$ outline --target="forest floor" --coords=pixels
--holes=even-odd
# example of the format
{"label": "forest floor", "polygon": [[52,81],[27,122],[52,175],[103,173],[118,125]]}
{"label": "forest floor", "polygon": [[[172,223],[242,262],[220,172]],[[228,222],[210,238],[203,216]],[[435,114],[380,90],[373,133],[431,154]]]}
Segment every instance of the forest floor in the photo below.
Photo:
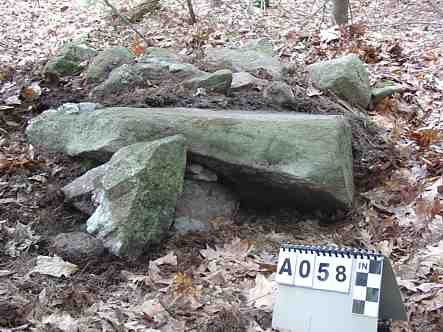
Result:
{"label": "forest floor", "polygon": [[[2,0],[0,7],[0,331],[146,331],[150,329],[165,331],[270,331],[273,287],[272,274],[281,242],[348,245],[380,250],[390,259],[394,267],[408,313],[408,322],[395,322],[392,331],[443,331],[443,13],[441,0],[416,2],[411,0],[352,1],[352,22],[347,34],[334,28],[322,9],[324,1],[303,0],[271,2],[271,7],[264,11],[242,2],[222,2],[218,8],[211,8],[208,1],[194,1],[198,24],[191,27],[185,4],[172,0],[162,1],[162,8],[136,24],[150,45],[136,39],[133,31],[102,5],[81,5],[93,1],[43,0],[26,1]],[[37,256],[51,254],[51,241],[56,234],[80,229],[87,217],[64,204],[58,190],[85,171],[78,160],[37,150],[26,142],[24,131],[28,120],[45,110],[64,102],[85,100],[85,91],[64,80],[56,87],[46,87],[41,78],[41,68],[64,42],[82,37],[99,50],[114,45],[133,47],[169,47],[189,56],[208,47],[241,45],[246,39],[268,37],[281,60],[299,67],[352,52],[358,54],[367,63],[372,83],[390,81],[405,87],[403,92],[385,99],[367,114],[384,130],[383,139],[395,145],[396,153],[390,158],[380,158],[372,165],[371,176],[377,179],[358,193],[356,210],[333,225],[314,217],[301,216],[293,211],[241,211],[234,220],[214,221],[214,231],[204,235],[172,236],[163,245],[135,262],[110,256],[80,264],[76,273],[68,277],[56,277],[38,272]],[[123,15],[136,1],[120,0],[114,2]]]}

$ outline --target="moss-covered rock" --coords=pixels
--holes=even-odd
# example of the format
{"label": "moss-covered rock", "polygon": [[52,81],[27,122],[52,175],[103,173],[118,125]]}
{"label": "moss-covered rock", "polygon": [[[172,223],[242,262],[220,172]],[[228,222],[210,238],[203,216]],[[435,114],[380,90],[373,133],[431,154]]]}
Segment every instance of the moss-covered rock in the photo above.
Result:
{"label": "moss-covered rock", "polygon": [[100,205],[87,222],[87,231],[96,235],[113,254],[120,256],[137,256],[152,245],[159,244],[164,238],[173,223],[177,199],[182,191],[186,160],[185,138],[181,134],[150,142],[142,142],[127,146],[117,151],[106,165],[106,173],[101,179]]}
{"label": "moss-covered rock", "polygon": [[245,200],[259,201],[263,205],[284,205],[305,210],[330,210],[349,207],[353,201],[353,164],[351,144],[351,129],[344,117],[339,115],[328,116],[286,113],[219,111],[176,108],[136,108],[117,107],[100,109],[93,112],[64,112],[63,108],[47,111],[32,120],[26,131],[29,141],[35,145],[42,145],[54,151],[106,161],[116,151],[123,147],[137,142],[154,140],[176,134],[183,134],[187,139],[191,160],[212,170],[234,185]]}
{"label": "moss-covered rock", "polygon": [[312,81],[318,85],[321,90],[331,90],[341,98],[355,105],[359,105],[365,109],[369,106],[371,99],[371,91],[368,72],[366,68],[357,55],[352,54],[336,59],[313,64],[308,67],[309,74]]}
{"label": "moss-covered rock", "polygon": [[84,44],[75,42],[73,43],[69,43],[64,46],[58,51],[57,55],[48,62],[44,68],[44,72],[46,76],[52,76],[60,78],[61,77],[75,74],[80,72],[82,68],[82,62],[86,61],[92,58],[97,54],[96,50]]}
{"label": "moss-covered rock", "polygon": [[88,83],[99,83],[105,80],[113,69],[118,67],[122,65],[131,63],[135,56],[127,49],[122,47],[115,47],[113,48],[105,49],[96,56],[93,61],[89,66],[86,75],[86,79]]}
{"label": "moss-covered rock", "polygon": [[203,88],[209,91],[224,93],[228,93],[233,79],[232,72],[229,70],[219,70],[215,72],[210,74],[207,73],[201,74],[182,83],[187,88],[192,89]]}

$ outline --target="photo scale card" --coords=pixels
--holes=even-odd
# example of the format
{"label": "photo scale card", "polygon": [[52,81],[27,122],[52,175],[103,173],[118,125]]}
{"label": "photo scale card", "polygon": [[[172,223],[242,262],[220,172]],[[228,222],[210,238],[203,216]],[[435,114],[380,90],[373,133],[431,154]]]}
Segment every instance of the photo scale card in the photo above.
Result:
{"label": "photo scale card", "polygon": [[379,304],[381,293],[381,288],[383,264],[383,257],[375,259],[357,258],[355,262],[354,282],[352,296],[353,301],[352,306],[352,313],[354,314],[372,317],[378,317],[379,309]]}

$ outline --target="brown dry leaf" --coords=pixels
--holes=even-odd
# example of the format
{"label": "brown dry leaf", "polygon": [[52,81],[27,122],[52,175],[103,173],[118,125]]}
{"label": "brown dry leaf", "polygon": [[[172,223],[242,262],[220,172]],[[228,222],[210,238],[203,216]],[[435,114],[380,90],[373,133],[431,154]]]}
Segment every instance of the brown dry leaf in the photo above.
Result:
{"label": "brown dry leaf", "polygon": [[133,39],[129,48],[132,53],[137,57],[138,57],[144,54],[145,50],[145,49],[141,44],[140,39],[138,35],[134,35]]}
{"label": "brown dry leaf", "polygon": [[414,131],[410,131],[407,136],[417,142],[418,145],[422,148],[426,148],[430,145],[439,141],[442,139],[442,135],[440,130],[436,129],[422,129],[424,130]]}
{"label": "brown dry leaf", "polygon": [[272,310],[274,292],[273,294],[273,282],[268,279],[262,274],[257,274],[255,281],[255,287],[248,291],[248,301],[250,304],[254,304],[254,307],[259,308],[266,310]]}
{"label": "brown dry leaf", "polygon": [[192,279],[184,274],[180,272],[179,272],[175,274],[173,286],[175,292],[183,294],[196,294],[196,290],[193,285]]}
{"label": "brown dry leaf", "polygon": [[25,159],[21,160],[14,160],[0,159],[0,170],[5,170],[10,171],[15,168],[26,168],[31,169],[42,165],[46,163],[44,161],[36,160],[29,160]]}
{"label": "brown dry leaf", "polygon": [[157,266],[162,265],[168,264],[173,266],[177,266],[177,257],[172,250],[171,252],[164,256],[154,261],[153,263],[157,265]]}
{"label": "brown dry leaf", "polygon": [[427,200],[426,200],[421,197],[420,197],[416,199],[415,208],[415,212],[418,219],[422,222],[429,220],[429,219],[431,215],[431,207],[432,207]]}
{"label": "brown dry leaf", "polygon": [[385,97],[376,105],[375,110],[377,112],[382,114],[385,113],[394,113],[397,109],[397,104],[394,98],[392,97]]}
{"label": "brown dry leaf", "polygon": [[435,197],[431,208],[430,215],[431,213],[431,218],[433,218],[437,215],[439,215],[443,216],[443,205],[441,200],[437,197]]}

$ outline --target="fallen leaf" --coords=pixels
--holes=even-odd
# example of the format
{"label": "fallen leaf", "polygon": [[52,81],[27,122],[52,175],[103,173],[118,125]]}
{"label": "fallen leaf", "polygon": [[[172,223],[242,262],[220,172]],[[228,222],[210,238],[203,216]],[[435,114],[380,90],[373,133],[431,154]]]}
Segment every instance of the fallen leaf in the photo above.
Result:
{"label": "fallen leaf", "polygon": [[65,261],[61,258],[57,256],[38,256],[36,266],[32,269],[30,273],[38,273],[51,276],[60,278],[61,276],[68,277],[78,271],[79,267],[76,265],[69,262]]}
{"label": "fallen leaf", "polygon": [[272,310],[273,302],[274,304],[274,299],[273,282],[268,279],[262,274],[257,274],[255,280],[255,287],[248,291],[248,301],[250,304],[254,303],[254,307],[269,311]]}
{"label": "fallen leaf", "polygon": [[43,317],[42,322],[48,329],[52,331],[71,332],[75,332],[79,331],[79,327],[76,319],[75,319],[69,314],[65,312],[60,313],[54,313],[49,316]]}
{"label": "fallen leaf", "polygon": [[152,263],[155,263],[157,265],[163,265],[168,264],[173,266],[177,266],[177,256],[173,253],[175,252],[171,252],[166,255],[160,258],[159,258]]}

